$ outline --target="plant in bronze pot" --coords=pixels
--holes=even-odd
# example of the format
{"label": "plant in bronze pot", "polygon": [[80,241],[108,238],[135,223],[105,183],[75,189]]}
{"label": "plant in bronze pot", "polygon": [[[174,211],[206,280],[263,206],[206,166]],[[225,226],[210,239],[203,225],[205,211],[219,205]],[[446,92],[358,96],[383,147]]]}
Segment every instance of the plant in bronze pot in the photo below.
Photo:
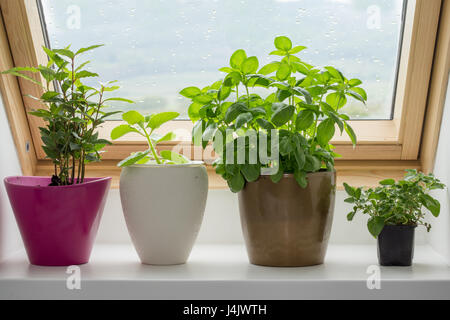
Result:
{"label": "plant in bronze pot", "polygon": [[321,70],[304,61],[297,55],[306,48],[302,46],[293,46],[289,38],[282,36],[275,39],[275,50],[271,54],[280,58],[260,68],[257,57],[247,57],[245,50],[238,50],[231,56],[230,66],[219,69],[226,74],[224,78],[205,88],[189,87],[182,90],[180,94],[192,100],[188,112],[191,119],[195,123],[192,135],[194,144],[205,146],[211,142],[218,157],[214,164],[217,173],[225,179],[233,192],[238,193],[242,226],[251,263],[269,266],[305,266],[323,263],[332,222],[336,182],[334,166],[335,153],[330,142],[338,129],[341,134],[345,131],[355,146],[357,137],[348,122],[349,117],[340,111],[350,98],[365,103],[367,96],[358,79],[348,79],[336,68],[328,66]]}
{"label": "plant in bronze pot", "polygon": [[353,209],[346,218],[351,222],[358,211],[369,216],[367,226],[370,233],[377,239],[379,264],[385,266],[408,266],[412,264],[414,249],[414,237],[415,227],[422,225],[430,232],[431,225],[425,221],[425,209],[429,211],[434,217],[438,217],[440,213],[440,203],[428,193],[433,190],[446,188],[443,184],[431,174],[427,175],[416,170],[407,170],[404,179],[397,181],[393,179],[382,180],[379,187],[366,189],[356,188],[344,184],[348,197],[345,202],[353,204]]}
{"label": "plant in bronze pot", "polygon": [[[49,60],[48,64],[36,67],[14,68],[1,73],[21,77],[32,82],[37,86],[41,87],[44,92],[41,97],[32,97],[40,108],[32,112],[32,115],[42,118],[45,125],[40,128],[43,150],[49,160],[53,165],[53,177],[9,177],[5,179],[6,189],[22,235],[31,264],[55,266],[81,264],[88,262],[109,187],[111,178],[86,178],[86,164],[100,161],[102,148],[111,142],[99,137],[98,129],[107,118],[115,113],[105,111],[111,101],[131,101],[123,98],[107,97],[107,93],[120,89],[111,82],[94,88],[82,83],[87,78],[99,77],[96,73],[89,71],[85,68],[88,62],[78,62],[83,53],[101,47],[96,45],[86,48],[82,48],[74,52],[68,48],[52,50],[44,47]],[[37,73],[41,77],[33,77]],[[43,79],[43,83],[36,79]]]}

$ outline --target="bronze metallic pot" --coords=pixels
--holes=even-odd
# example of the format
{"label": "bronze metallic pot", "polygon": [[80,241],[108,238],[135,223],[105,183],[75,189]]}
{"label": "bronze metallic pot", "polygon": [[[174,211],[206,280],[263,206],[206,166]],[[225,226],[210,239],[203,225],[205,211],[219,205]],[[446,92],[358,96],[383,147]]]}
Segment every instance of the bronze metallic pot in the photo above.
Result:
{"label": "bronze metallic pot", "polygon": [[251,264],[276,267],[298,267],[322,264],[324,261],[331,229],[334,210],[336,186],[336,172],[324,172],[308,174],[308,186],[304,189],[298,185],[293,175],[287,173],[278,184],[272,182],[270,176],[262,176],[255,182],[247,183],[245,187],[239,194],[239,203],[242,227],[249,257]]}

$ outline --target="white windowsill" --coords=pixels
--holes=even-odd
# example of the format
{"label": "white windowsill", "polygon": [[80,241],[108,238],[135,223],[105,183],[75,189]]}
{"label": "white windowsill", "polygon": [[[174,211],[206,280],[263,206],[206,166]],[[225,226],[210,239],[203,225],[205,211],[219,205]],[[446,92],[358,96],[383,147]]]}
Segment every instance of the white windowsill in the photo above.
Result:
{"label": "white windowsill", "polygon": [[369,274],[365,273],[370,265],[377,265],[376,248],[372,246],[344,246],[330,245],[325,265],[305,268],[269,268],[249,265],[244,246],[238,245],[199,245],[194,248],[190,259],[186,265],[172,266],[148,266],[140,264],[134,249],[128,245],[96,245],[89,264],[81,266],[81,290],[66,290],[66,268],[30,266],[23,252],[0,264],[0,299],[174,299],[362,299],[366,298],[379,299],[403,298],[410,299],[422,298],[429,299],[450,298],[450,269],[442,258],[427,246],[417,246],[413,267],[381,267],[381,290],[368,290],[366,284]]}

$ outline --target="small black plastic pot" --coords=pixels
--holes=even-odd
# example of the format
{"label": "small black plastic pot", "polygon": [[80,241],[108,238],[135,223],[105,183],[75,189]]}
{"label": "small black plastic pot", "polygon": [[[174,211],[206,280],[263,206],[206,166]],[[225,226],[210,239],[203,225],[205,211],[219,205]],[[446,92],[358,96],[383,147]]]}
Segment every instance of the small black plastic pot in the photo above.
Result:
{"label": "small black plastic pot", "polygon": [[414,253],[414,235],[416,226],[406,226],[402,225],[394,226],[386,225],[378,237],[378,254],[379,264],[382,266],[411,266]]}

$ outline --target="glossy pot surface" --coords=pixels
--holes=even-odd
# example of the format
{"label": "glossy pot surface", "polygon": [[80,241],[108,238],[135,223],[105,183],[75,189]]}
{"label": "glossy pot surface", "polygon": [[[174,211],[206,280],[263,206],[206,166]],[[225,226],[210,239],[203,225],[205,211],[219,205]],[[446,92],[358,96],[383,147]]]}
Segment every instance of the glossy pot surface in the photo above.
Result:
{"label": "glossy pot surface", "polygon": [[308,175],[308,186],[304,189],[298,185],[293,175],[285,175],[278,184],[272,182],[270,176],[262,176],[255,182],[247,183],[245,187],[239,194],[239,202],[242,227],[250,262],[257,265],[280,267],[296,267],[322,264],[324,261],[331,229],[334,209],[336,176],[335,172],[319,172]]}
{"label": "glossy pot surface", "polygon": [[63,266],[84,264],[88,262],[92,248],[98,229],[112,178],[86,178],[84,183],[68,186],[50,186],[50,177],[23,177],[19,176],[5,178],[4,183],[31,264],[46,266]]}
{"label": "glossy pot surface", "polygon": [[202,223],[208,191],[208,177],[205,166],[201,163],[193,163],[184,165],[139,165],[127,167],[122,170],[120,181],[120,193],[123,210],[130,237],[143,264],[164,265],[183,264],[187,261]]}

